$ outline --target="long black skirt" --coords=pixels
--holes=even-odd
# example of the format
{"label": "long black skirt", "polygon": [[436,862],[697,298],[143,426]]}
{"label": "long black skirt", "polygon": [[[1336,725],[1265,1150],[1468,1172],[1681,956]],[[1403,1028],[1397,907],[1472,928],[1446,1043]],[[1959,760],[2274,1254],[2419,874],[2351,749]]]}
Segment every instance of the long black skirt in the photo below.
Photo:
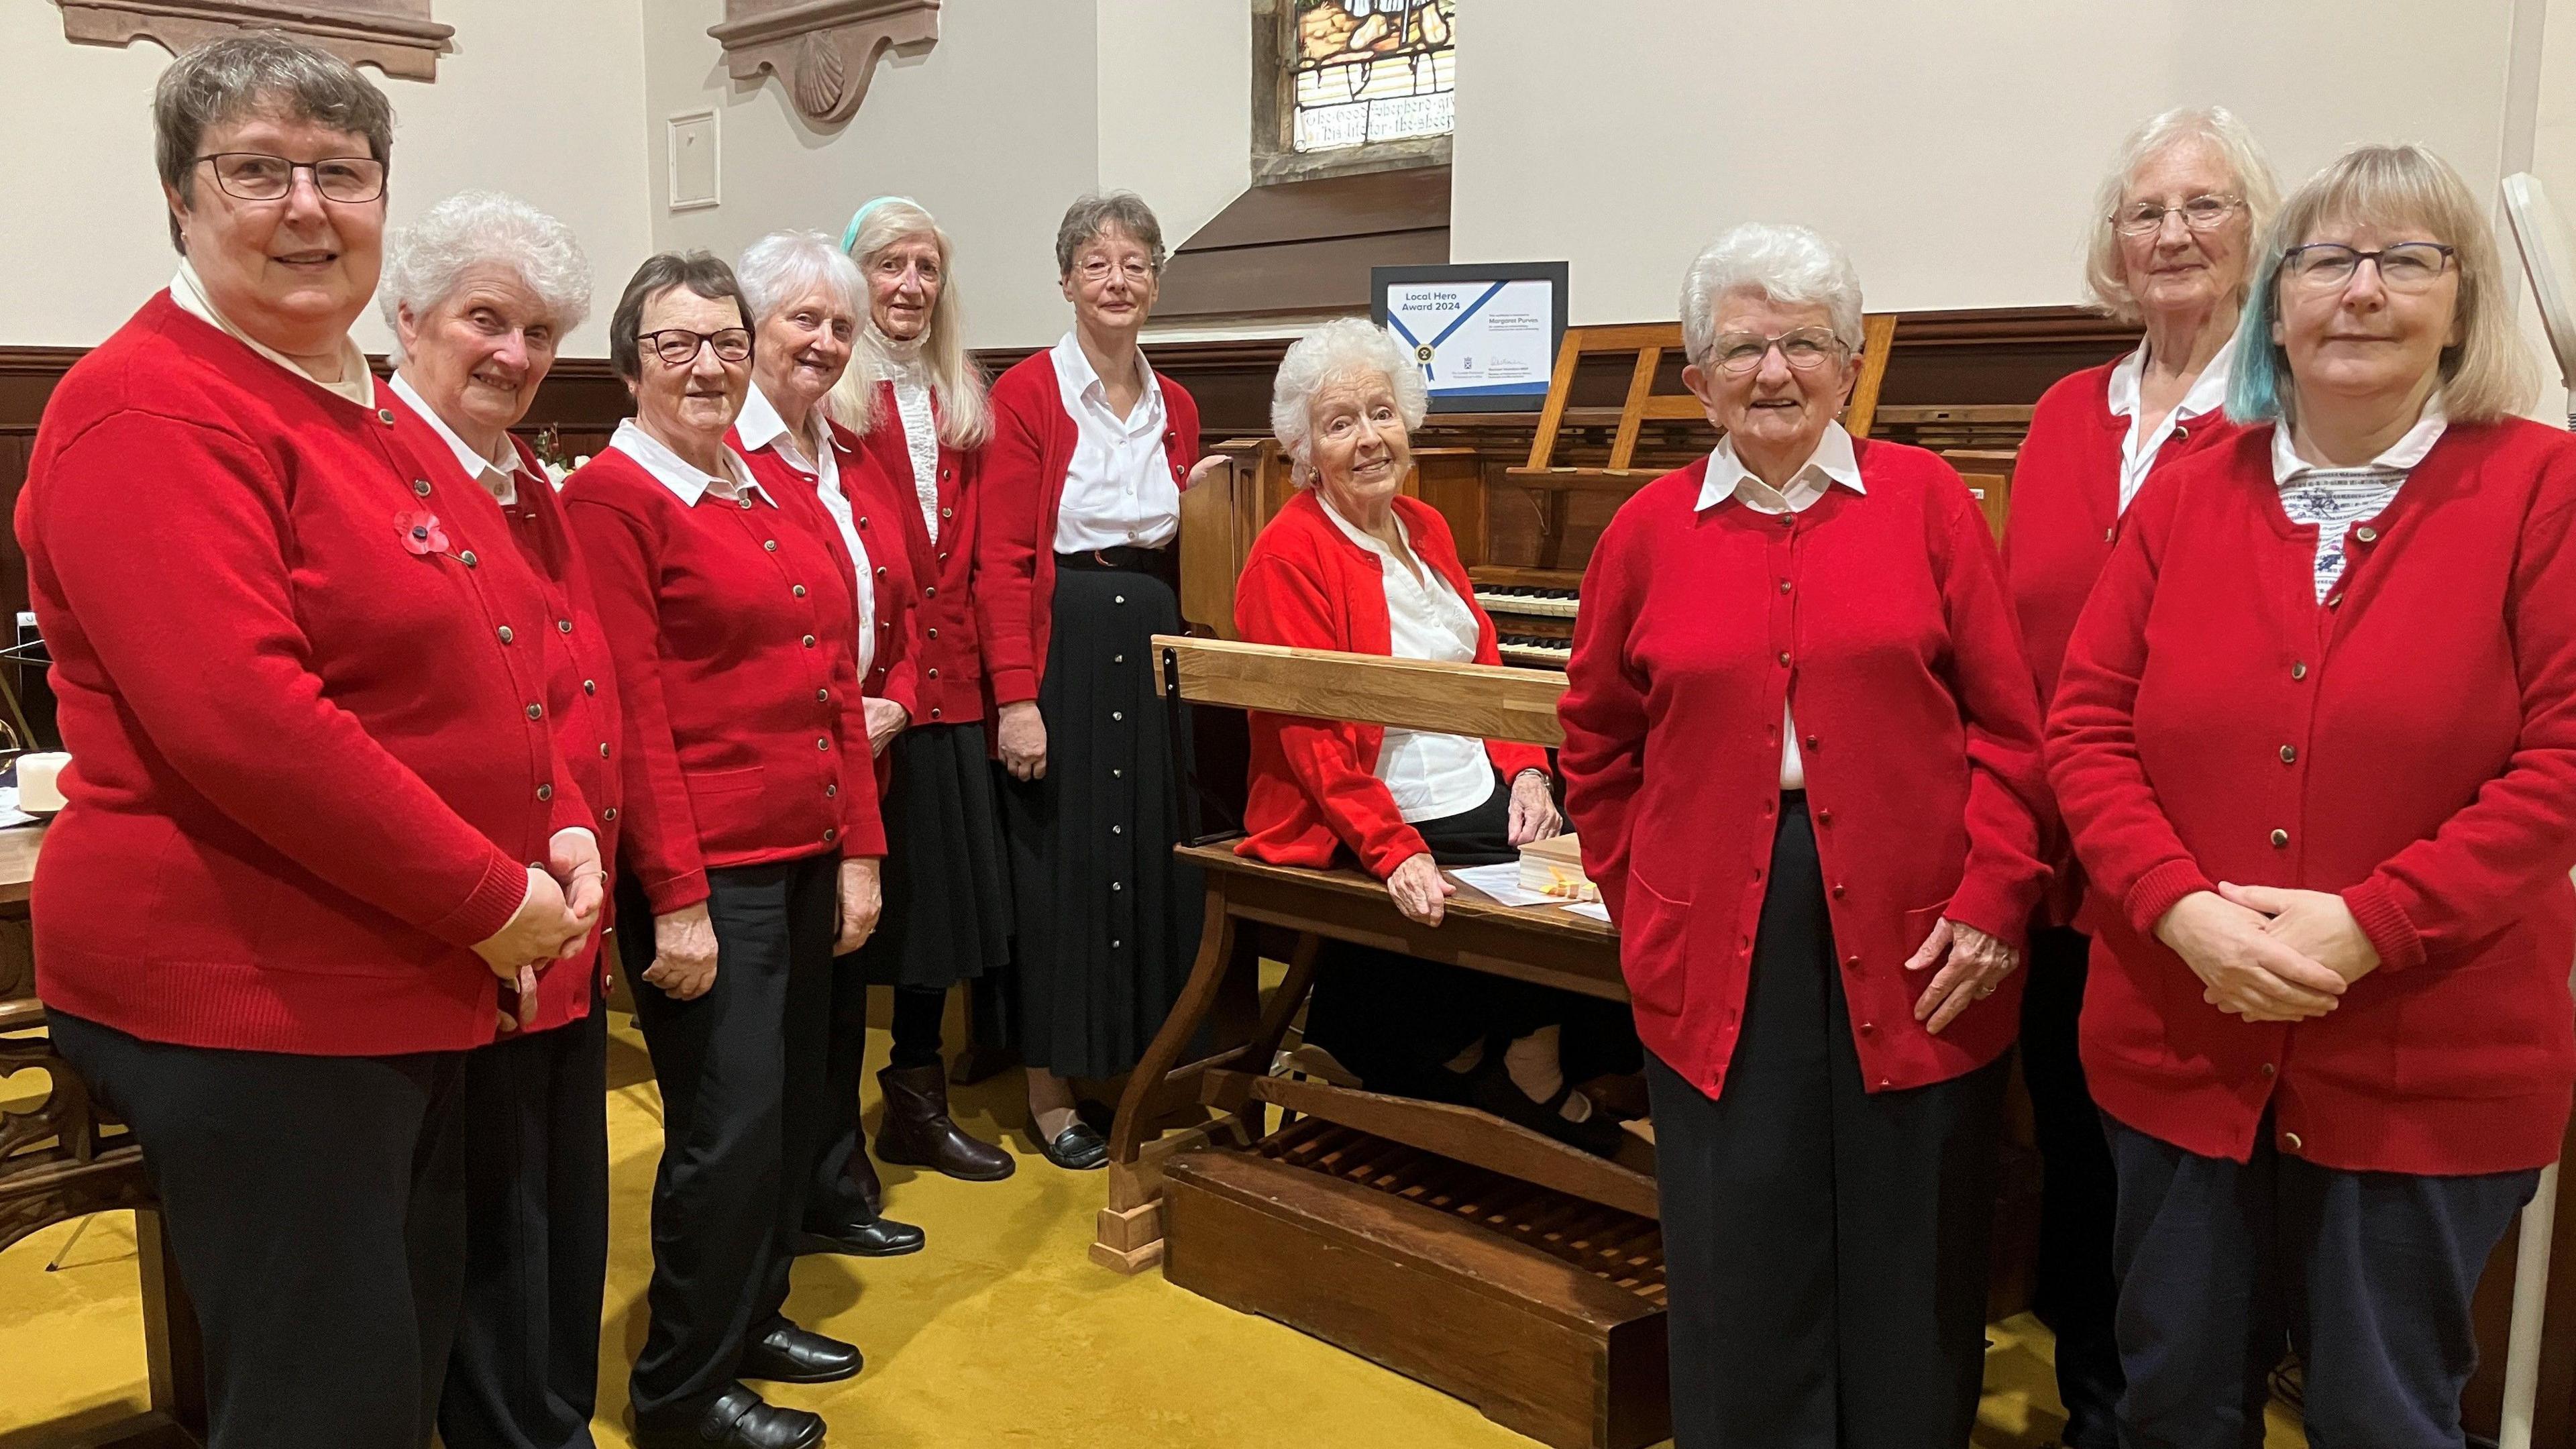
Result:
{"label": "long black skirt", "polygon": [[1038,781],[1018,782],[996,765],[1017,927],[1013,964],[1018,1012],[1011,1034],[1026,1064],[1064,1076],[1107,1077],[1126,1071],[1140,1058],[1179,996],[1198,947],[1203,907],[1201,878],[1172,855],[1185,830],[1181,775],[1165,705],[1154,693],[1150,635],[1183,631],[1175,591],[1161,576],[1072,556],[1059,558],[1050,646],[1038,703],[1047,731],[1047,771]]}
{"label": "long black skirt", "polygon": [[1002,966],[1008,958],[1012,919],[1008,866],[983,723],[917,725],[901,732],[888,748],[891,781],[882,812],[888,848],[883,867],[883,909],[879,927],[856,955],[869,984],[942,990]]}

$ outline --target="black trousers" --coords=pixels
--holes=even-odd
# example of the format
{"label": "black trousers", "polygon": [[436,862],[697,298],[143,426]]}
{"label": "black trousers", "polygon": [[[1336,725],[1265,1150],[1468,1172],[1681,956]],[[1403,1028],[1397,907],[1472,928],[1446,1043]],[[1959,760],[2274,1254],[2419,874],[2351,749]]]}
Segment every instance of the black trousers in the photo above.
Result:
{"label": "black trousers", "polygon": [[649,1329],[630,1378],[630,1398],[638,1418],[675,1419],[692,1416],[734,1382],[744,1345],[774,1326],[784,1303],[809,1173],[828,1115],[823,1091],[828,1034],[833,942],[838,922],[836,854],[822,854],[774,864],[711,869],[709,908],[719,950],[715,983],[695,1001],[676,1001],[641,978],[654,956],[650,911],[637,891],[619,906],[621,953],[662,1094],[665,1142],[653,1193]]}
{"label": "black trousers", "polygon": [[2268,1375],[2289,1343],[2303,1357],[2306,1441],[2315,1449],[2460,1449],[2460,1396],[2478,1358],[2470,1302],[2487,1260],[2538,1183],[2537,1171],[2454,1177],[2337,1171],[2278,1153],[2268,1117],[2247,1164],[2192,1154],[2104,1117],[2121,1189],[2114,1257],[2122,1284],[2116,1325],[2128,1384],[2118,1411],[2122,1449],[2260,1449]]}
{"label": "black trousers", "polygon": [[[803,1215],[814,1230],[828,1235],[838,1228],[874,1220],[850,1170],[865,1148],[861,1105],[868,1023],[868,984],[860,952],[836,958],[831,971],[828,1038],[823,1095],[826,1116],[819,1152],[812,1165]],[[894,986],[891,1065],[898,1068],[938,1064],[941,1060],[941,1033],[946,997],[945,987]]]}
{"label": "black trousers", "polygon": [[1785,799],[1755,948],[1744,1022],[1721,1099],[1710,1100],[1649,1052],[1648,1079],[1658,1143],[1658,1184],[1667,1272],[1674,1441],[1678,1449],[1964,1449],[1975,1421],[1983,1366],[1988,1254],[2005,1061],[1927,1088],[1865,1092],[1838,970],[1811,826],[1800,796]]}
{"label": "black trousers", "polygon": [[468,1208],[464,1303],[439,1411],[439,1432],[447,1449],[591,1449],[599,1367],[599,1343],[608,1243],[608,1162],[606,1108],[606,1010],[594,976],[591,1009],[587,1017],[535,1035],[505,1037],[465,1056],[459,1092]]}
{"label": "black trousers", "polygon": [[2034,1311],[2055,1337],[2055,1378],[2069,1419],[2062,1439],[2072,1449],[2112,1449],[2116,1444],[2115,1412],[2123,1382],[2113,1325],[2118,1293],[2110,1266],[2118,1183],[2098,1112],[2093,1103],[2078,1050],[2078,1023],[2085,989],[2091,939],[2069,928],[2041,926],[2031,930],[2021,1024],[2021,1059],[2044,1173]]}
{"label": "black trousers", "polygon": [[461,1053],[330,1058],[153,1043],[58,1011],[48,1014],[52,1041],[106,1107],[134,1130],[200,1325],[207,1357],[211,1449],[336,1449],[428,1444],[455,1323],[465,1246],[465,1194],[454,1108]]}

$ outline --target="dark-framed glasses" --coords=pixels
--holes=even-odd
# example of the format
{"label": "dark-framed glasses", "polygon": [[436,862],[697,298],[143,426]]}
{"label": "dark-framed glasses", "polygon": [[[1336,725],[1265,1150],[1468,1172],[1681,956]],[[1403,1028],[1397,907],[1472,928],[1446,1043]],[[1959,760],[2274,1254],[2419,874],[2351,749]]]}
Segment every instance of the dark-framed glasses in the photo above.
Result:
{"label": "dark-framed glasses", "polygon": [[387,177],[387,165],[371,157],[330,157],[306,163],[264,153],[230,152],[196,157],[197,164],[210,165],[219,188],[233,198],[251,201],[272,201],[284,198],[291,192],[296,172],[310,173],[317,193],[329,201],[353,204],[374,201],[383,195]]}
{"label": "dark-framed glasses", "polygon": [[2282,274],[2299,287],[2318,291],[2339,289],[2348,284],[2365,260],[2376,266],[2381,284],[2391,291],[2416,292],[2432,287],[2457,255],[2451,245],[2428,241],[2413,241],[2367,251],[2336,243],[2309,243],[2285,251],[2281,266]]}
{"label": "dark-framed glasses", "polygon": [[2188,230],[2199,232],[2217,228],[2243,205],[2242,197],[2213,193],[2193,196],[2172,207],[2145,200],[2125,207],[2108,219],[2122,235],[2141,236],[2159,231],[2167,214],[2179,215]]}
{"label": "dark-framed glasses", "polygon": [[1713,349],[1716,368],[1729,375],[1739,376],[1757,370],[1770,350],[1777,346],[1786,365],[1801,372],[1816,370],[1843,353],[1843,343],[1828,327],[1806,326],[1773,336],[1746,332],[1720,334]]}
{"label": "dark-framed glasses", "polygon": [[639,341],[669,367],[684,367],[693,363],[702,348],[711,348],[720,362],[731,364],[744,362],[753,351],[753,333],[743,328],[723,329],[713,333],[701,333],[688,329],[670,328],[639,334]]}

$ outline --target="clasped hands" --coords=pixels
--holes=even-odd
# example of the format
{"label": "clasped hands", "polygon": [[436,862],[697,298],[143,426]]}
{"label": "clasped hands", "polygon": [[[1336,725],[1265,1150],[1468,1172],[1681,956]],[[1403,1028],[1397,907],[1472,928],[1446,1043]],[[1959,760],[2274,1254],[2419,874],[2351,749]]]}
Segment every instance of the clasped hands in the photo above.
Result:
{"label": "clasped hands", "polygon": [[[1426,851],[1406,858],[1387,877],[1386,886],[1398,910],[1408,919],[1427,926],[1438,926],[1445,912],[1445,901],[1457,888],[1441,872],[1433,856]],[[1512,781],[1506,841],[1515,847],[1561,834],[1564,821],[1553,800],[1547,777],[1537,770],[1524,770]]]}
{"label": "clasped hands", "polygon": [[2380,956],[2342,898],[2334,893],[2221,883],[2216,892],[2198,891],[2183,898],[2158,921],[2155,934],[2204,981],[2204,1001],[2249,1022],[2289,1022],[2321,1016],[2334,1010],[2348,986],[2380,965]]}
{"label": "clasped hands", "polygon": [[600,921],[605,906],[604,871],[596,836],[587,829],[575,827],[557,831],[551,838],[545,867],[528,867],[526,892],[518,909],[500,930],[472,948],[504,986],[517,992],[516,1014],[505,1008],[500,1014],[499,1029],[505,1033],[523,1029],[533,1021],[538,1005],[537,977],[544,966],[576,956]]}

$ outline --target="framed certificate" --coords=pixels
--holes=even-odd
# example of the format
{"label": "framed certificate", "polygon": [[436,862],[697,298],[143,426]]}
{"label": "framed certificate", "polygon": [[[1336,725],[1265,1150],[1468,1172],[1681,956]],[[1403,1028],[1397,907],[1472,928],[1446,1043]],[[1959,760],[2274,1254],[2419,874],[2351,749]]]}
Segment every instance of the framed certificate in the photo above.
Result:
{"label": "framed certificate", "polygon": [[1551,263],[1386,267],[1372,268],[1372,319],[1392,330],[1424,371],[1431,411],[1535,411],[1543,404],[1565,326],[1569,264]]}

